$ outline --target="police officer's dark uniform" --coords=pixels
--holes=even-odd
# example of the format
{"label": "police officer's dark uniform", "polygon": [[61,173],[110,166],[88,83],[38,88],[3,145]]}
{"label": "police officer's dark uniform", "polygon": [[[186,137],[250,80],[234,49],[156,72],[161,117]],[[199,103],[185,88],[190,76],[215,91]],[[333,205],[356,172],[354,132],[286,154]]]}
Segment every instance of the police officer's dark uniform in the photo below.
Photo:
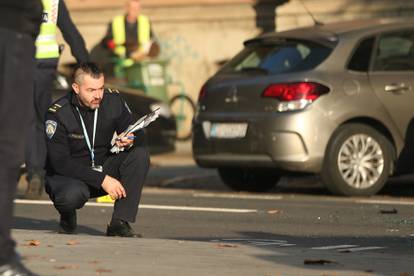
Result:
{"label": "police officer's dark uniform", "polygon": [[15,244],[10,235],[13,211],[13,200],[15,195],[19,168],[24,158],[24,147],[29,117],[28,113],[32,108],[34,53],[35,53],[34,40],[38,33],[41,20],[42,3],[38,0],[0,0],[0,7],[0,126],[0,254],[0,275],[14,276],[18,275],[25,276],[33,274],[22,266],[15,253]]}
{"label": "police officer's dark uniform", "polygon": [[[47,110],[51,104],[52,98],[53,83],[56,77],[56,73],[59,59],[59,51],[56,36],[56,28],[59,28],[65,41],[70,45],[71,52],[78,63],[89,61],[89,55],[82,37],[78,30],[72,21],[64,0],[43,0],[44,6],[43,21],[41,31],[36,42],[37,47],[34,89],[34,100],[35,112],[32,124],[32,131],[29,135],[27,142],[26,162],[28,186],[26,194],[26,198],[35,198],[39,197],[43,188],[44,169],[47,155],[44,134],[44,123]],[[51,6],[56,5],[56,7]]]}
{"label": "police officer's dark uniform", "polygon": [[116,200],[112,220],[107,230],[107,235],[128,236],[134,235],[127,222],[135,222],[142,189],[149,166],[149,155],[145,145],[138,145],[143,138],[143,134],[137,133],[135,145],[123,152],[116,154],[110,154],[110,143],[115,131],[119,134],[125,130],[132,122],[132,115],[119,93],[106,91],[99,107],[96,126],[96,136],[94,144],[95,166],[103,166],[103,173],[91,168],[91,156],[89,148],[86,142],[80,116],[82,116],[91,144],[94,130],[95,111],[80,105],[76,94],[72,91],[54,103],[48,110],[46,124],[48,156],[46,182],[46,190],[61,216],[60,231],[64,233],[71,233],[75,231],[76,225],[76,209],[82,208],[89,198],[101,196],[106,194],[101,187],[106,174],[120,180],[126,191],[128,197]]}

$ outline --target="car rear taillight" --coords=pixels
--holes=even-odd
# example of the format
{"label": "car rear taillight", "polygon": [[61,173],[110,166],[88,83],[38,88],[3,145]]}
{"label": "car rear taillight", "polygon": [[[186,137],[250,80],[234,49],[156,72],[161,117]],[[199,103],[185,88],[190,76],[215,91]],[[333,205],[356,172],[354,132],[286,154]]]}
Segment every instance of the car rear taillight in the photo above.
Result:
{"label": "car rear taillight", "polygon": [[273,84],[267,87],[261,96],[265,97],[278,99],[280,102],[278,108],[279,112],[304,109],[306,107],[314,101],[320,96],[329,92],[329,88],[321,84],[313,82],[297,82],[293,83],[285,83]]}
{"label": "car rear taillight", "polygon": [[199,102],[205,98],[207,95],[206,86],[205,84],[201,87],[198,98],[198,102]]}
{"label": "car rear taillight", "polygon": [[288,83],[274,84],[267,87],[263,94],[264,97],[270,97],[279,99],[281,101],[291,101],[304,99],[313,101],[317,99],[321,95],[325,94],[329,92],[329,88],[325,86],[318,83],[310,82],[299,82],[295,83]]}

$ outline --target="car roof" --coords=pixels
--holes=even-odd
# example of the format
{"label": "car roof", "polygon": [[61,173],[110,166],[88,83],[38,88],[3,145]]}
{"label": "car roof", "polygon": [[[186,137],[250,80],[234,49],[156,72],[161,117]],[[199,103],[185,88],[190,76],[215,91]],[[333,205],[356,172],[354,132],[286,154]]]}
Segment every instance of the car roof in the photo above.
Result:
{"label": "car roof", "polygon": [[266,33],[246,42],[247,43],[258,40],[263,41],[268,41],[277,40],[281,38],[290,38],[310,40],[327,46],[334,46],[341,36],[350,34],[357,36],[365,35],[371,33],[375,33],[400,28],[407,28],[411,27],[414,28],[414,20],[410,19],[387,18],[383,19],[370,19],[356,20],[332,23],[324,24],[318,24],[311,26],[298,28],[280,32],[274,32]]}

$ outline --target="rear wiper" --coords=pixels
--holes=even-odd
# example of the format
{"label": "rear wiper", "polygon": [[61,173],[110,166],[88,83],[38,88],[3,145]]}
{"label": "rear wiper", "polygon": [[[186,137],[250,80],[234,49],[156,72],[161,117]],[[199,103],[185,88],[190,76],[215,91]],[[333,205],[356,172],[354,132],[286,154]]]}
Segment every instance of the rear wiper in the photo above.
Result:
{"label": "rear wiper", "polygon": [[241,68],[241,71],[244,72],[253,72],[265,74],[267,74],[270,72],[267,69],[258,67],[245,67]]}

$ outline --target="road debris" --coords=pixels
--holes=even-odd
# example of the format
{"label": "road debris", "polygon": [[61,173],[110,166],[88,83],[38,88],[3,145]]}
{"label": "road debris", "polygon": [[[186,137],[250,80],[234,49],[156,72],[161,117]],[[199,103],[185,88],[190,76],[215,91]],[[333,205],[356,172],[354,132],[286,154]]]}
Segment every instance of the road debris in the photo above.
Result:
{"label": "road debris", "polygon": [[307,265],[317,265],[334,264],[338,264],[337,262],[323,259],[314,260],[306,259],[308,260],[304,260],[304,264]]}
{"label": "road debris", "polygon": [[216,247],[221,249],[224,248],[237,248],[238,246],[239,245],[231,244],[219,243],[221,244],[217,244]]}
{"label": "road debris", "polygon": [[58,270],[66,270],[77,269],[80,267],[76,265],[57,265],[53,267]]}
{"label": "road debris", "polygon": [[40,241],[36,240],[31,240],[25,245],[27,246],[31,246],[36,247],[40,245],[41,243]]}
{"label": "road debris", "polygon": [[391,208],[393,209],[381,209],[380,212],[382,214],[398,214],[398,210],[395,208]]}
{"label": "road debris", "polygon": [[75,245],[79,244],[80,243],[76,240],[71,240],[67,242],[66,245],[72,245],[70,246]]}
{"label": "road debris", "polygon": [[282,212],[283,211],[276,209],[272,209],[274,210],[269,210],[268,209],[267,214],[275,215],[273,214],[281,214]]}
{"label": "road debris", "polygon": [[113,270],[100,268],[95,271],[98,273],[112,273],[112,271]]}

